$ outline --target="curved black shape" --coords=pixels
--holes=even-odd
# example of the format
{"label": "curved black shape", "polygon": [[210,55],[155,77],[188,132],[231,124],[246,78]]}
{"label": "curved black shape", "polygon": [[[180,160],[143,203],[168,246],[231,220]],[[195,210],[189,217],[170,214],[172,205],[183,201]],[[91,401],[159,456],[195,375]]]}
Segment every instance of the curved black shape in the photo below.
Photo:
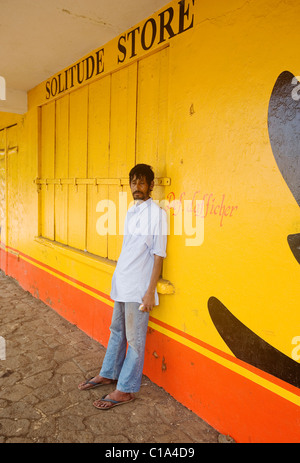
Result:
{"label": "curved black shape", "polygon": [[243,324],[215,297],[211,297],[208,301],[208,309],[212,320],[216,328],[228,347],[237,358],[286,382],[300,389],[300,364],[290,358],[276,349],[261,338]]}
{"label": "curved black shape", "polygon": [[287,238],[288,242],[288,243],[292,252],[293,252],[294,256],[299,264],[300,264],[300,233],[296,234],[289,235]]}
{"label": "curved black shape", "polygon": [[291,72],[285,71],[279,75],[271,95],[268,112],[268,122],[269,136],[274,156],[281,173],[298,204],[300,207],[300,84],[297,78]]}

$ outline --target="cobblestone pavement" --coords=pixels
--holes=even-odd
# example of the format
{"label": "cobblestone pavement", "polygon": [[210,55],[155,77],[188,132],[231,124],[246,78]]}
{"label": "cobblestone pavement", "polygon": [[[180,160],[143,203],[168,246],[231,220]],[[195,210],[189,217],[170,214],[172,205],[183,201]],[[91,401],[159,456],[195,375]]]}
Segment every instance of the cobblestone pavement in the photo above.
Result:
{"label": "cobblestone pavement", "polygon": [[[91,404],[95,399],[112,390],[110,385],[84,392],[78,390],[77,386],[82,380],[97,374],[105,353],[105,348],[64,319],[49,307],[21,288],[16,281],[0,272],[0,333],[2,344],[0,363],[0,443],[186,443],[215,443],[224,441],[224,437],[193,413],[176,401],[165,391],[151,382],[147,377],[143,376],[142,386],[136,400],[126,405],[104,412],[99,411]],[[3,359],[3,338],[5,342],[6,359]]]}

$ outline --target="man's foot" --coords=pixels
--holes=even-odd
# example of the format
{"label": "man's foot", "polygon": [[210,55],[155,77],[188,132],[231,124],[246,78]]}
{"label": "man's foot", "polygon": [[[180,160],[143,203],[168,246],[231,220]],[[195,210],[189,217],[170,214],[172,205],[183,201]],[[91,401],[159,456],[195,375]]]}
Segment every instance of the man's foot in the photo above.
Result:
{"label": "man's foot", "polygon": [[110,384],[115,381],[107,378],[103,378],[102,376],[98,375],[94,377],[87,380],[86,381],[79,384],[78,387],[79,390],[87,390],[95,388],[103,385]]}
{"label": "man's foot", "polygon": [[93,403],[93,404],[97,409],[102,410],[107,410],[116,407],[116,406],[125,404],[134,400],[135,399],[134,395],[130,393],[126,393],[116,390],[111,393],[104,396]]}

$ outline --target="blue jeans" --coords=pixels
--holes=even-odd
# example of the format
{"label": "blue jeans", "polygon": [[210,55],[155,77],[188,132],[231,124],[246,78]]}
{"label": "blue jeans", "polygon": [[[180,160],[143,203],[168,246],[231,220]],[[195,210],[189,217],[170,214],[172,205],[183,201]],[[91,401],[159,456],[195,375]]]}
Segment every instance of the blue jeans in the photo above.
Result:
{"label": "blue jeans", "polygon": [[[101,376],[109,379],[118,380],[117,385],[117,389],[123,392],[131,393],[138,392],[140,388],[144,362],[144,357],[147,329],[149,318],[149,313],[138,311],[140,303],[132,302],[119,302],[115,301],[112,319],[110,330],[111,332],[106,354],[104,359],[100,373]],[[126,354],[127,342],[128,348]]]}

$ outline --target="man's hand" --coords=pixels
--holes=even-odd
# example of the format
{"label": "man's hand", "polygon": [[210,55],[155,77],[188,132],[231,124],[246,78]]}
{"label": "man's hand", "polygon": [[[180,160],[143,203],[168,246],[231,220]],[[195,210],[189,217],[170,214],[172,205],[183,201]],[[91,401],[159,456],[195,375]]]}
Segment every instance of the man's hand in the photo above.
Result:
{"label": "man's hand", "polygon": [[150,312],[153,308],[155,304],[155,291],[148,290],[142,300],[143,302],[143,306],[141,310],[141,311],[146,312]]}

